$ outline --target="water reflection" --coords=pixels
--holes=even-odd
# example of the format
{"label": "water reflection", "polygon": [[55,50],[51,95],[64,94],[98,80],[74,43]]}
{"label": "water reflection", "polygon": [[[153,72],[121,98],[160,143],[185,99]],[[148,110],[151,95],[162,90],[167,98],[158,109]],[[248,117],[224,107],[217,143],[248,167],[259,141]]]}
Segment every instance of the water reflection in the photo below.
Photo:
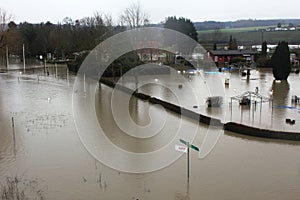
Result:
{"label": "water reflection", "polygon": [[[106,86],[101,85],[100,89],[97,91],[97,95],[95,100],[96,104],[96,112],[98,116],[99,123],[100,123],[103,130],[107,137],[116,145],[128,151],[133,152],[140,153],[147,152],[151,152],[161,148],[167,143],[172,140],[176,131],[179,127],[180,121],[177,117],[172,115],[167,111],[167,119],[164,125],[162,130],[157,134],[151,137],[146,139],[133,137],[129,135],[125,132],[120,129],[114,120],[111,109],[111,89]],[[135,123],[139,125],[146,125],[150,123],[149,114],[149,110],[150,108],[149,103],[138,100],[133,96],[130,101],[130,105],[129,109],[130,115]],[[162,107],[151,106],[152,112],[152,117],[158,119],[162,119],[163,113],[165,111]],[[132,132],[136,131],[133,126],[132,128],[128,127]]]}
{"label": "water reflection", "polygon": [[286,112],[288,111],[288,110],[284,108],[279,108],[279,106],[283,106],[284,107],[289,105],[289,102],[288,102],[290,94],[289,95],[290,87],[288,81],[276,81],[274,80],[272,84],[272,97],[273,95],[272,102],[272,109],[271,113],[272,117],[271,119],[272,125],[277,124],[277,126],[279,125],[286,126],[285,119],[287,116],[291,116],[291,114]]}
{"label": "water reflection", "polygon": [[[28,183],[29,190],[34,185],[32,192],[41,191],[44,199],[184,199],[259,199],[296,199],[300,195],[299,191],[300,179],[299,156],[300,146],[299,142],[271,140],[239,135],[227,132],[221,136],[216,146],[208,157],[200,160],[197,153],[191,151],[191,173],[189,186],[186,182],[186,158],[185,154],[170,166],[155,172],[144,174],[134,174],[118,172],[95,160],[84,148],[77,134],[73,120],[71,104],[72,88],[68,86],[66,79],[66,68],[58,72],[59,76],[55,78],[55,70],[50,70],[50,76],[44,76],[43,70],[34,72],[41,75],[39,82],[29,74],[23,74],[18,84],[17,73],[0,74],[0,183],[5,185],[6,177],[18,175],[19,184]],[[96,92],[95,99],[98,118],[107,136],[112,142],[122,148],[132,152],[142,152],[153,151],[163,146],[173,135],[173,131],[177,129],[179,119],[178,115],[167,112],[169,124],[157,135],[146,140],[131,137],[120,130],[115,123],[111,114],[110,105],[111,88],[101,85]],[[267,83],[262,83],[266,88],[260,87],[262,93],[267,94],[271,87],[276,105],[289,105],[289,97],[291,92],[297,92],[299,77],[291,77],[290,83],[271,84],[273,80],[271,73],[266,73]],[[130,115],[137,124],[144,125],[149,123],[149,104],[132,97],[130,101]],[[234,94],[234,87],[239,94],[247,88],[254,89],[257,85],[257,81],[251,80],[248,84],[241,80],[239,76],[232,74],[231,79],[231,84],[227,90],[230,96]],[[198,89],[200,100],[205,99],[206,95],[200,92],[205,89],[204,80],[197,76],[193,76],[191,81]],[[203,143],[205,135],[209,127],[200,124],[194,143],[199,146]],[[11,121],[12,116],[16,117],[16,155],[14,157]],[[268,114],[273,107],[263,104],[262,126],[270,121]],[[291,115],[290,111],[275,108],[274,120],[282,121],[283,116],[282,112]],[[229,107],[226,101],[221,110],[210,111],[213,115],[223,115]],[[240,107],[236,104],[233,108],[233,119],[240,120]],[[156,118],[161,119],[164,111],[158,107],[153,114]],[[185,103],[189,106],[189,97],[187,91],[179,90],[184,97]],[[247,123],[250,110],[244,108],[243,121]],[[161,90],[160,96],[169,97],[169,90]],[[183,119],[189,127],[195,122]],[[177,89],[179,84],[170,82]],[[144,91],[152,88],[145,86]],[[276,128],[281,125],[276,121]],[[135,165],[128,160],[128,165]],[[71,75],[71,83],[75,76]],[[51,101],[46,100],[51,96]],[[288,129],[285,125],[281,127]]]}
{"label": "water reflection", "polygon": [[274,105],[278,105],[276,106],[283,105],[287,105],[289,97],[288,99],[289,94],[290,86],[288,81],[278,81],[274,80],[272,84],[273,97],[273,101]]}

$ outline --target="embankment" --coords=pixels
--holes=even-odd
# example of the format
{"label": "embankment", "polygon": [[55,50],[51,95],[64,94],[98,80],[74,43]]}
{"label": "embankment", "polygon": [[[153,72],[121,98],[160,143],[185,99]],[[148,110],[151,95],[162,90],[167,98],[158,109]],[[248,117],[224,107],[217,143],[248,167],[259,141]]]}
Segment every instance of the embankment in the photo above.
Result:
{"label": "embankment", "polygon": [[230,122],[224,123],[219,119],[214,118],[200,114],[182,107],[148,95],[147,94],[139,93],[128,88],[120,85],[118,85],[113,82],[106,79],[101,79],[100,82],[110,87],[115,88],[128,94],[133,95],[141,100],[148,101],[153,104],[158,104],[162,106],[166,109],[173,112],[194,120],[200,123],[203,123],[208,125],[217,126],[223,127],[225,130],[245,135],[263,138],[277,139],[286,140],[300,141],[300,133],[296,132],[290,132],[278,131],[266,129],[262,129],[257,127],[247,126],[243,124],[239,124],[234,122]]}
{"label": "embankment", "polygon": [[229,131],[233,132],[250,136],[265,138],[273,139],[292,140],[296,141],[300,141],[300,133],[294,132],[277,131],[273,130],[265,129],[261,129],[257,127],[253,127],[244,125],[245,124],[240,124],[233,122],[229,122],[225,124],[224,125],[224,129]]}

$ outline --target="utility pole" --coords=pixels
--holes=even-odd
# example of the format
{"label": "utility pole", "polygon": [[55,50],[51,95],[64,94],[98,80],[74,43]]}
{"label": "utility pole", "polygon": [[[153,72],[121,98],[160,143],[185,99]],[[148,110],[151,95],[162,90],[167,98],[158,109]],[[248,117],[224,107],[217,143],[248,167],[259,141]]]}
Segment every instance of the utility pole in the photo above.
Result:
{"label": "utility pole", "polygon": [[23,66],[24,72],[25,74],[25,69],[26,71],[25,66],[25,46],[23,42],[23,49],[22,47],[23,51]]}

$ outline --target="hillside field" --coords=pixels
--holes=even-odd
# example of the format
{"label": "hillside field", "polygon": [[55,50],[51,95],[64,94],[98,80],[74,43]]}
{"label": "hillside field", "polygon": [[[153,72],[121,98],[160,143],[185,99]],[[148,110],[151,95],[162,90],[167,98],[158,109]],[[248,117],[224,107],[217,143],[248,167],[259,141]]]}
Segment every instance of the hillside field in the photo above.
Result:
{"label": "hillside field", "polygon": [[229,41],[230,35],[237,39],[239,45],[247,45],[260,44],[264,41],[267,41],[268,44],[276,44],[280,41],[284,40],[292,44],[300,44],[300,30],[292,31],[265,31],[269,26],[261,26],[259,27],[253,27],[237,28],[219,29],[219,31],[213,30],[208,30],[198,31],[198,37],[200,43],[226,43]]}

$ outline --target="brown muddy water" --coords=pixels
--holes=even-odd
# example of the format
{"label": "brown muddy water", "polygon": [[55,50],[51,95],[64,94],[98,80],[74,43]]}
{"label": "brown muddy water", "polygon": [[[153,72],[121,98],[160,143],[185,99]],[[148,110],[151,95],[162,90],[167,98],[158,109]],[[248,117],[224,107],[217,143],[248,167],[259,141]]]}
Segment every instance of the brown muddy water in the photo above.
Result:
{"label": "brown muddy water", "polygon": [[[179,145],[178,138],[172,139],[179,123],[188,131],[190,127],[197,127],[193,144],[202,148],[208,133],[221,133],[213,149],[206,157],[199,159],[198,152],[190,151],[190,179],[187,183],[187,155],[173,150],[159,159],[176,156],[175,161],[157,170],[146,173],[131,173],[114,169],[98,160],[97,156],[89,149],[89,142],[83,141],[85,136],[89,134],[89,130],[78,133],[78,121],[74,120],[74,116],[79,117],[78,113],[74,115],[73,110],[83,111],[85,107],[72,101],[75,76],[67,73],[65,66],[58,66],[57,75],[55,68],[51,68],[49,76],[43,73],[43,69],[29,70],[20,74],[19,70],[0,74],[0,179],[2,199],[11,192],[16,199],[17,195],[30,199],[119,199],[138,200],[149,199],[300,199],[300,142],[263,139],[244,136],[199,124],[184,118],[180,121],[180,117],[161,108],[134,98],[130,99],[129,114],[137,124],[145,125],[154,119],[167,122],[156,133],[141,139],[123,133],[114,120],[111,108],[112,89],[106,86],[95,86],[94,95],[97,119],[108,139],[115,145],[129,152],[139,153],[154,152],[163,147],[170,141]],[[184,84],[182,89],[178,89],[178,82],[167,75],[155,76],[146,76],[139,79],[139,85],[152,78],[156,82],[164,82],[165,88],[151,83],[141,87],[140,91],[176,103],[177,96],[183,105],[198,112],[208,113],[220,118],[224,121],[235,121],[257,126],[282,130],[299,131],[300,117],[296,105],[292,105],[290,100],[292,95],[300,94],[299,75],[291,74],[288,83],[273,83],[272,75],[269,70],[252,71],[252,79],[247,81],[237,73],[224,73],[219,78],[223,84],[224,77],[230,76],[230,85],[222,90],[226,96],[222,107],[209,110],[205,108],[205,99],[208,95],[220,92],[207,89],[206,82],[210,79],[215,80],[215,74],[207,74],[183,75],[196,90],[200,102],[191,102]],[[262,94],[267,95],[273,89],[273,104],[266,102],[261,106],[244,108],[235,103],[229,107],[230,97],[248,90],[253,91],[257,85]],[[125,163],[120,163],[121,167],[135,168],[138,163],[129,160]],[[296,119],[296,125],[285,124],[286,117]],[[112,153],[109,160],[124,162],[123,158],[114,157]],[[134,80],[129,77],[124,84],[130,87]],[[177,91],[175,96],[170,92],[170,88]],[[91,120],[83,115],[82,121]],[[119,112],[121,116],[127,117],[126,113]],[[277,106],[291,106],[289,109]],[[119,97],[120,103],[125,95]],[[150,130],[158,128],[149,126]],[[148,162],[149,167],[154,163]],[[12,117],[15,123],[13,128]],[[90,144],[98,143],[94,141]]]}

